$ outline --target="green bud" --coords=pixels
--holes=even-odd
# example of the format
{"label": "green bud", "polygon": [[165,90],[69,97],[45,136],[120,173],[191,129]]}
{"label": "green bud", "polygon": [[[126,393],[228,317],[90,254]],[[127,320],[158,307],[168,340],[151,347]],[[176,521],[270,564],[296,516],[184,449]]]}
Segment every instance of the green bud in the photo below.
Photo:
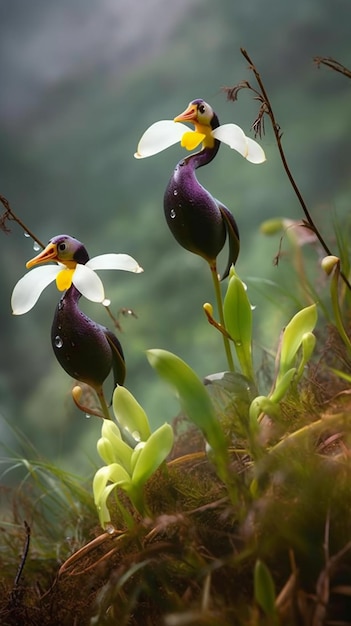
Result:
{"label": "green bud", "polygon": [[324,257],[321,262],[321,266],[327,275],[330,275],[333,270],[336,266],[340,266],[340,259],[337,257],[333,255],[329,255],[329,256]]}
{"label": "green bud", "polygon": [[260,226],[260,232],[266,235],[273,235],[281,231],[284,227],[284,219],[280,218],[273,218],[275,219],[270,219],[263,222]]}

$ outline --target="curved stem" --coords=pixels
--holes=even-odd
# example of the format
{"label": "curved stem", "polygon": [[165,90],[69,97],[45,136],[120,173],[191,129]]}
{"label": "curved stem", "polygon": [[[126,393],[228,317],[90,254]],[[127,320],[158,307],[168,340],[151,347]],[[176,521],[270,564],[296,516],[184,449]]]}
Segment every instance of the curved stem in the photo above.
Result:
{"label": "curved stem", "polygon": [[[306,217],[307,225],[315,234],[327,255],[332,255],[332,253],[314,222],[306,204],[292,174],[287,162],[281,141],[282,132],[279,125],[277,122],[267,93],[259,73],[254,65],[245,49],[241,48],[241,52],[250,65],[250,69],[252,70],[261,91],[260,98],[259,98],[262,102],[261,114],[258,119],[262,122],[262,117],[264,113],[267,113],[271,121],[275,137],[279,152],[283,165],[285,171]],[[351,284],[345,274],[340,270],[340,275],[349,289],[351,290]]]}
{"label": "curved stem", "polygon": [[[221,326],[225,328],[224,316],[223,307],[222,297],[219,278],[218,275],[216,261],[210,264],[210,268],[212,276],[216,298],[219,317]],[[233,360],[230,343],[228,337],[222,332],[223,341],[227,359],[228,363],[229,370],[233,372],[235,371],[234,361]]]}
{"label": "curved stem", "polygon": [[101,408],[103,413],[103,417],[106,419],[111,420],[111,418],[106,400],[105,399],[102,387],[98,389],[96,389],[96,390],[100,403]]}
{"label": "curved stem", "polygon": [[104,415],[98,411],[98,410],[91,407],[85,405],[80,401],[82,396],[82,388],[78,385],[76,385],[72,390],[72,397],[75,404],[79,410],[80,410],[87,415],[93,415],[99,417],[103,419]]}

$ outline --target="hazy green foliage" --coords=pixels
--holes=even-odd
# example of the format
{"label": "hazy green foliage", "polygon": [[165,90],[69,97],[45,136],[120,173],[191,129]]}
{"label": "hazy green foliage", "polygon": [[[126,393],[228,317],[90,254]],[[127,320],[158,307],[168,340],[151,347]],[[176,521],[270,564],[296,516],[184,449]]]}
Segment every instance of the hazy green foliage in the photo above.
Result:
{"label": "hazy green foliage", "polygon": [[[171,171],[180,154],[178,147],[140,166],[132,157],[140,134],[151,121],[174,116],[194,97],[204,97],[213,105],[222,122],[236,121],[248,132],[258,109],[249,94],[243,94],[235,105],[226,102],[220,88],[250,76],[238,48],[247,47],[267,80],[292,168],[323,229],[330,234],[331,212],[343,213],[348,207],[349,175],[344,156],[350,131],[349,88],[340,76],[313,66],[312,57],[320,53],[344,59],[348,52],[348,1],[268,4],[263,9],[258,1],[242,5],[224,1],[191,5],[182,20],[178,15],[160,54],[150,53],[140,42],[132,62],[92,60],[88,67],[74,57],[59,77],[30,85],[30,71],[22,84],[26,52],[35,42],[36,24],[47,27],[47,42],[56,22],[43,21],[47,3],[34,3],[18,12],[15,2],[2,7],[2,45],[4,98],[16,97],[16,85],[26,86],[18,100],[0,110],[0,190],[43,241],[60,232],[70,232],[85,243],[91,256],[99,252],[102,240],[107,250],[126,251],[136,256],[146,271],[137,288],[125,277],[112,278],[107,290],[115,308],[132,307],[139,319],[120,318],[124,330],[121,339],[126,355],[129,387],[159,423],[177,412],[177,402],[170,402],[144,357],[144,350],[157,346],[176,352],[203,375],[223,369],[224,363],[216,333],[209,333],[206,320],[197,315],[211,288],[209,278],[200,261],[181,250],[169,235],[162,212],[162,195]],[[69,383],[56,364],[47,341],[57,294],[49,289],[36,311],[22,320],[11,319],[7,305],[13,285],[23,272],[25,261],[32,256],[31,244],[13,224],[12,235],[3,235],[0,252],[4,272],[1,277],[1,407],[5,418],[21,426],[58,461],[67,464],[71,449],[75,449],[73,465],[77,470],[86,457],[98,428],[93,419],[85,423],[70,405]],[[232,209],[240,228],[242,246],[238,270],[244,281],[258,288],[253,298],[260,337],[271,335],[271,329],[304,302],[302,295],[283,287],[294,279],[283,256],[278,269],[271,266],[278,240],[267,240],[258,233],[260,222],[276,214],[300,219],[300,211],[280,167],[270,129],[262,142],[269,160],[259,172],[222,148],[214,163],[199,178]],[[268,278],[279,284],[280,314],[260,292],[262,282]],[[149,39],[157,36],[158,25],[152,14],[145,26]],[[72,3],[61,5],[69,20]],[[97,317],[97,308],[87,307],[88,314]],[[87,15],[93,4],[78,8]],[[13,32],[16,49],[8,43]],[[77,39],[86,32],[77,28]],[[311,253],[313,266],[317,258]]]}

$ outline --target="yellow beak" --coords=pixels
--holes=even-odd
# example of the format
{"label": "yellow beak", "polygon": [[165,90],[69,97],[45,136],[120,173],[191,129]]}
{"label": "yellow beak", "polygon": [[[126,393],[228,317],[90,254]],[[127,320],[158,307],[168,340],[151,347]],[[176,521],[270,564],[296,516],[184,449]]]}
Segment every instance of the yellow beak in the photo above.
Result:
{"label": "yellow beak", "polygon": [[176,117],[174,118],[174,122],[181,122],[186,121],[195,123],[197,120],[197,108],[194,104],[190,104],[185,111]]}
{"label": "yellow beak", "polygon": [[26,264],[26,268],[29,269],[36,265],[50,261],[58,261],[57,254],[57,248],[56,244],[49,243],[44,250],[40,252],[37,256],[30,260]]}

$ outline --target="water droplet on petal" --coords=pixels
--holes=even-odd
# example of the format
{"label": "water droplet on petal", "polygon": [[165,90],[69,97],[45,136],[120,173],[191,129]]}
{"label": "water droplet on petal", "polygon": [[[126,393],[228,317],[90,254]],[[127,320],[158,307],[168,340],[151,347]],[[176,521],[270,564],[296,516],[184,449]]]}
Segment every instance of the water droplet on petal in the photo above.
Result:
{"label": "water droplet on petal", "polygon": [[111,301],[112,300],[105,298],[102,303],[102,305],[106,307],[110,306],[111,302]]}
{"label": "water droplet on petal", "polygon": [[173,209],[171,209],[170,212],[170,216],[173,220],[176,216],[176,211]]}
{"label": "water droplet on petal", "polygon": [[178,195],[178,191],[176,189],[173,191],[173,195],[176,196]]}
{"label": "water droplet on petal", "polygon": [[39,251],[40,249],[40,245],[35,241],[34,240],[33,246],[33,250],[35,251]]}
{"label": "water droplet on petal", "polygon": [[60,348],[63,346],[63,342],[62,338],[58,335],[57,335],[54,340],[54,343],[55,347]]}
{"label": "water droplet on petal", "polygon": [[131,433],[133,438],[138,442],[142,441],[141,440],[141,437],[139,431],[134,431]]}

